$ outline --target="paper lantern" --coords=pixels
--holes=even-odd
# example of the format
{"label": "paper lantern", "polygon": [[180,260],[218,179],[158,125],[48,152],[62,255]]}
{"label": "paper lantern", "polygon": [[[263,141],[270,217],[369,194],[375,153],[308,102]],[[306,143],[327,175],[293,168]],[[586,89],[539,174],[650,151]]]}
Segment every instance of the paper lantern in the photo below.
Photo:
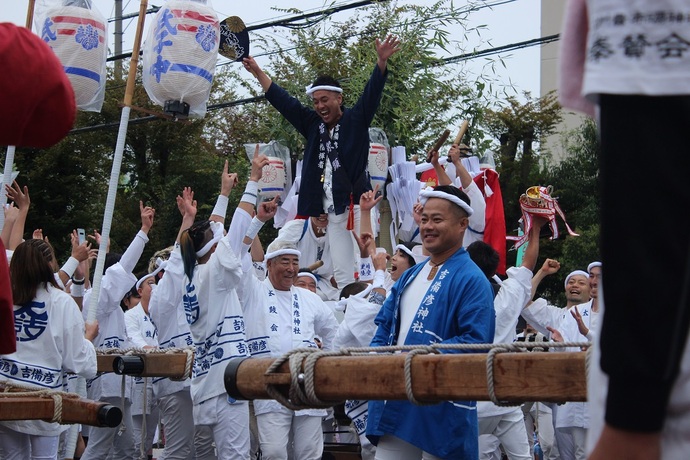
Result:
{"label": "paper lantern", "polygon": [[370,147],[368,161],[368,172],[369,172],[372,189],[379,185],[379,190],[383,191],[388,172],[388,151],[385,145],[378,143],[370,143]]}
{"label": "paper lantern", "polygon": [[74,90],[77,107],[82,110],[100,112],[103,103],[105,92],[107,41],[107,22],[97,11],[77,6],[62,6],[47,9],[43,21],[37,23],[40,28],[40,36],[54,51],[61,62]]}
{"label": "paper lantern", "polygon": [[259,194],[262,199],[272,199],[276,196],[282,195],[285,189],[285,181],[286,177],[285,170],[285,164],[283,160],[277,157],[268,156],[269,164],[262,168],[262,176],[258,183],[259,185]]}
{"label": "paper lantern", "polygon": [[211,90],[219,46],[220,28],[217,16],[211,7],[199,2],[186,0],[169,0],[157,13],[151,24],[143,50],[143,84],[151,100],[158,105],[171,108],[169,112],[181,118],[187,117],[186,111],[177,113],[173,106],[186,106],[189,116],[202,117],[206,114],[206,105]]}

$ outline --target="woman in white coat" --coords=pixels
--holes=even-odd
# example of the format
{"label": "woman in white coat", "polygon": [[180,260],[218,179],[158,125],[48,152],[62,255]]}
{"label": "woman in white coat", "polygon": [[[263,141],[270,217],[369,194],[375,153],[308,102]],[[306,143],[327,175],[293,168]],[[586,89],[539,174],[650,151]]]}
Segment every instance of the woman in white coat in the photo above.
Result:
{"label": "woman in white coat", "polygon": [[[98,333],[98,326],[96,322],[85,325],[79,308],[71,296],[58,288],[52,269],[53,255],[50,247],[44,240],[30,239],[20,244],[14,252],[10,266],[10,274],[14,306],[14,317],[17,346],[16,353],[0,356],[0,379],[9,384],[16,384],[39,389],[62,390],[63,372],[71,372],[87,378],[95,377],[97,368],[95,349],[91,341]],[[0,458],[6,460],[57,459],[59,434],[69,426],[36,420],[0,422]]]}

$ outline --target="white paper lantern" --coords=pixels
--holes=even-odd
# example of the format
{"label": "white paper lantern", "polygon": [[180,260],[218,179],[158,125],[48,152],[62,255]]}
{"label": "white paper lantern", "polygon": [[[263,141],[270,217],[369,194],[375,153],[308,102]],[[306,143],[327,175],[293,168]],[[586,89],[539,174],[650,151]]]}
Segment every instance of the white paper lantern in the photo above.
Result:
{"label": "white paper lantern", "polygon": [[143,84],[149,96],[154,103],[164,107],[167,101],[179,101],[189,104],[190,116],[203,117],[206,112],[206,105],[211,90],[219,46],[220,28],[217,16],[211,7],[197,1],[181,0],[169,0],[158,12],[151,23],[143,51]]}
{"label": "white paper lantern", "polygon": [[268,156],[269,164],[262,168],[262,176],[258,183],[259,185],[259,194],[262,199],[272,199],[276,196],[282,195],[285,189],[286,183],[285,164],[283,160],[277,157]]}
{"label": "white paper lantern", "polygon": [[385,145],[378,143],[370,143],[370,147],[368,161],[368,172],[369,172],[372,189],[379,185],[379,190],[383,191],[384,185],[385,184],[388,172],[388,151]]}
{"label": "white paper lantern", "polygon": [[77,107],[82,110],[93,111],[100,111],[103,103],[105,91],[107,43],[107,24],[104,18],[95,10],[74,6],[63,6],[46,10],[44,19],[40,24],[40,36],[52,48],[62,64],[75,92]]}

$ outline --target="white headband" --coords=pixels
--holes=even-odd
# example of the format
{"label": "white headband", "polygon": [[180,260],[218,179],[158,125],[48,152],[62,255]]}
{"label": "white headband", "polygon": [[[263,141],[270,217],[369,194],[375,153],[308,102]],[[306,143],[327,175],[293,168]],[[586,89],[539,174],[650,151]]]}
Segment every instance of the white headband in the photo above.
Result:
{"label": "white headband", "polygon": [[576,270],[572,272],[566,277],[564,285],[567,287],[568,282],[572,276],[580,275],[583,276],[589,279],[589,273],[586,272],[582,270]]}
{"label": "white headband", "polygon": [[590,263],[587,268],[587,273],[591,272],[592,268],[599,267],[603,266],[602,265],[602,263],[598,261],[596,261],[591,263]]}
{"label": "white headband", "polygon": [[213,246],[214,244],[218,243],[223,236],[224,231],[223,224],[218,222],[210,221],[211,227],[213,234],[213,238],[203,247],[198,251],[196,253],[197,258],[201,258],[207,254]]}
{"label": "white headband", "polygon": [[137,282],[135,288],[138,290],[146,279],[153,277],[154,277],[161,271],[165,269],[167,265],[167,261],[162,261],[160,265],[153,271],[152,272],[141,277]]}
{"label": "white headband", "polygon": [[307,272],[298,272],[296,276],[297,276],[297,278],[305,276],[305,277],[309,277],[314,280],[314,282],[318,284],[318,281],[315,275],[311,273]]}
{"label": "white headband", "polygon": [[473,213],[473,209],[465,202],[458,197],[454,195],[444,192],[435,190],[431,187],[427,187],[427,188],[420,191],[419,195],[421,204],[424,205],[429,198],[440,198],[448,200],[462,208],[470,217]]}
{"label": "white headband", "polygon": [[334,86],[328,85],[322,85],[314,86],[310,85],[305,88],[306,90],[306,95],[310,96],[315,92],[321,90],[326,90],[341,93],[343,92],[342,88]]}
{"label": "white headband", "polygon": [[294,255],[300,258],[301,254],[302,253],[298,250],[294,249],[289,249],[285,248],[287,249],[280,249],[272,252],[266,253],[264,257],[266,261],[282,255]]}
{"label": "white headband", "polygon": [[405,245],[399,244],[395,247],[395,251],[400,250],[402,251],[411,257],[415,262],[415,264],[419,263],[424,260],[427,256],[425,256],[422,254],[416,254],[414,251],[415,248],[420,247],[422,246],[420,245],[415,246],[412,251],[407,247]]}

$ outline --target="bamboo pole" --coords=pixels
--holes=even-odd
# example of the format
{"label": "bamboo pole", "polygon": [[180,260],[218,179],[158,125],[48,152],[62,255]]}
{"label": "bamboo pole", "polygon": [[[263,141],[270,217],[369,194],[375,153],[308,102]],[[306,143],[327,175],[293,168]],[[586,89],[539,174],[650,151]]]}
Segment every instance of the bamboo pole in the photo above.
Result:
{"label": "bamboo pole", "polygon": [[141,0],[132,55],[124,98],[124,106],[122,110],[120,123],[113,161],[101,233],[101,238],[92,286],[92,293],[87,312],[87,322],[92,322],[96,319],[100,287],[105,261],[113,215],[116,195],[124,149],[129,118],[133,96],[141,40],[148,1]]}
{"label": "bamboo pole", "polygon": [[[586,401],[585,353],[561,352],[550,353],[536,352],[526,353],[500,353],[494,357],[494,383],[495,395],[499,400],[512,402],[543,401],[559,402],[570,401]],[[391,355],[327,356],[318,359],[314,367],[314,391],[319,400],[338,402],[346,399],[369,400],[407,400],[404,366],[406,354],[399,353]],[[431,354],[414,356],[411,362],[412,392],[416,400],[429,402],[449,400],[490,400],[487,381],[486,354]],[[265,386],[274,385],[287,397],[291,379],[288,363],[284,363],[276,373],[265,374],[274,361],[270,358],[231,360],[225,371],[225,385],[229,395],[236,399],[270,399]]]}

